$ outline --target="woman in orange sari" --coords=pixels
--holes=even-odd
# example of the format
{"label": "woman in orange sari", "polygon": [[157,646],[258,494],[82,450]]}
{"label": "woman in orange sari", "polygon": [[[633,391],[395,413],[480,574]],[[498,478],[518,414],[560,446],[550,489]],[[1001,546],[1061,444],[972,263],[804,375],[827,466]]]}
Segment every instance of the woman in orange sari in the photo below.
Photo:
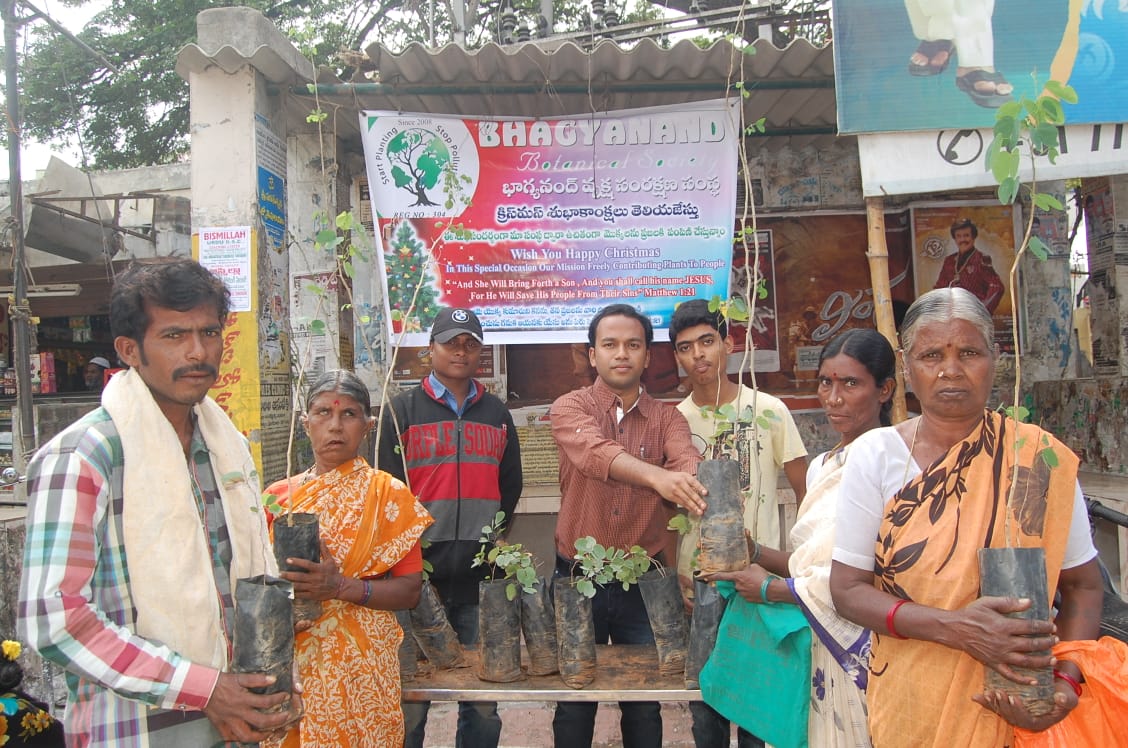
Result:
{"label": "woman in orange sari", "polygon": [[[921,415],[892,427],[870,430],[855,441],[845,465],[839,493],[838,524],[829,585],[838,613],[873,632],[867,698],[872,743],[877,748],[912,746],[995,748],[1014,744],[1013,727],[1040,732],[1063,720],[1077,705],[1084,677],[1079,662],[1066,655],[1054,662],[1048,652],[1056,641],[1091,640],[1097,636],[1102,597],[1101,582],[1077,475],[1078,458],[1063,444],[1032,424],[1019,423],[987,408],[997,366],[992,318],[978,298],[962,288],[943,288],[921,295],[906,312],[901,334],[905,376],[920,401]],[[979,548],[1034,547],[1044,548],[1050,599],[1056,590],[1061,597],[1053,621],[1009,617],[1030,607],[1030,599],[979,596]],[[985,666],[1018,683],[1032,682],[1015,667],[1044,668],[1052,664],[1056,678],[1052,705],[1046,713],[1029,708],[1022,699],[984,686]]]}
{"label": "woman in orange sari", "polygon": [[369,466],[357,450],[374,423],[367,388],[354,374],[340,370],[323,373],[309,386],[302,421],[311,438],[315,464],[305,472],[274,484],[267,489],[269,504],[318,515],[321,535],[321,563],[289,558],[286,562],[303,570],[281,574],[294,584],[296,598],[323,601],[323,611],[309,629],[296,635],[295,653],[303,684],[304,719],[275,745],[291,748],[302,746],[399,746],[403,739],[398,650],[403,634],[391,610],[410,609],[418,603],[422,578],[422,557],[418,539],[433,520],[401,481]]}

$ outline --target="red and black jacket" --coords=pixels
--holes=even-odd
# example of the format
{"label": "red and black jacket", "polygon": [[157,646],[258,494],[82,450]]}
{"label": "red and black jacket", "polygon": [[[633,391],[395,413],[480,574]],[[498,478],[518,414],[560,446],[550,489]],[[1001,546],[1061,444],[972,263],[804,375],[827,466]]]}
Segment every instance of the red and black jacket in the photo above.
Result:
{"label": "red and black jacket", "polygon": [[429,576],[444,602],[456,604],[477,603],[477,582],[484,578],[482,569],[471,569],[471,563],[478,550],[482,527],[491,524],[499,508],[511,518],[523,487],[519,442],[510,411],[478,381],[475,394],[465,405],[461,418],[435,393],[428,377],[418,386],[393,398],[383,409],[377,453],[377,467],[405,481],[436,522],[423,535],[430,544],[423,553],[434,569]]}

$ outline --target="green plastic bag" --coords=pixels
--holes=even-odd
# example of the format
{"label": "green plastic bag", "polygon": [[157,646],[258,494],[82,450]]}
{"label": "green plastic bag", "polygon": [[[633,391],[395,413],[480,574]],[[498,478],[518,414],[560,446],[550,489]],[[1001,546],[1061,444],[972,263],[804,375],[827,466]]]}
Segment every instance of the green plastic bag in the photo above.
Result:
{"label": "green plastic bag", "polygon": [[700,675],[700,685],[704,701],[722,715],[776,748],[806,748],[808,715],[811,687],[811,632],[804,615],[796,605],[750,603],[735,593],[732,582],[717,582],[718,589],[728,601],[719,629],[715,647]]}

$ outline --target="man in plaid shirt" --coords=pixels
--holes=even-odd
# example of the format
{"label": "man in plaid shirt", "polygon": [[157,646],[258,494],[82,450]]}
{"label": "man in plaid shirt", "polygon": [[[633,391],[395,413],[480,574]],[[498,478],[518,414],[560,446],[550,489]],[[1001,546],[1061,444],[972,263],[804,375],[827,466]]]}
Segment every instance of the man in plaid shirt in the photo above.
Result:
{"label": "man in plaid shirt", "polygon": [[[67,670],[68,698],[65,724],[69,746],[212,746],[226,741],[257,742],[300,716],[300,700],[287,693],[264,695],[251,692],[275,681],[262,673],[227,673],[233,622],[232,579],[256,567],[264,569],[265,538],[257,478],[244,439],[206,393],[218,376],[229,295],[222,282],[195,261],[177,261],[131,266],[115,283],[111,299],[111,324],[118,356],[132,368],[114,377],[103,392],[102,406],[66,429],[37,453],[28,468],[29,509],[19,608],[20,632],[43,657]],[[178,577],[183,583],[161,584],[160,579]],[[229,463],[250,467],[228,470]]]}

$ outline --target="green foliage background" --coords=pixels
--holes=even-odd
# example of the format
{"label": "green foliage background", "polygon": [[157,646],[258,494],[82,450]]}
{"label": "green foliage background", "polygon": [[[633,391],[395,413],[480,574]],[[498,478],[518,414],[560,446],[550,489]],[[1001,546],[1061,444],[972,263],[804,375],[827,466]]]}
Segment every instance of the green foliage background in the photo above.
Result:
{"label": "green foliage background", "polygon": [[[230,3],[201,0],[112,0],[76,35],[120,69],[116,74],[40,21],[21,27],[20,59],[21,101],[24,138],[81,150],[89,168],[112,169],[178,162],[189,150],[189,86],[174,70],[178,50],[197,39],[196,15],[204,9],[231,6],[254,7],[272,21],[314,65],[331,67],[346,80],[355,72],[339,59],[341,50],[360,50],[378,41],[395,50],[414,42],[431,43],[438,46],[452,41],[449,5],[441,0],[423,0],[384,0],[361,2],[354,0],[239,0]],[[468,0],[467,5],[467,47],[476,48],[492,40],[502,0]],[[581,0],[556,0],[554,32],[581,29],[589,17],[590,4]],[[44,9],[65,24],[66,9],[91,5],[83,0],[57,0]],[[540,0],[507,0],[522,19],[531,18]],[[623,14],[627,21],[657,14],[655,7],[641,0],[619,0],[638,4],[644,9]]]}

